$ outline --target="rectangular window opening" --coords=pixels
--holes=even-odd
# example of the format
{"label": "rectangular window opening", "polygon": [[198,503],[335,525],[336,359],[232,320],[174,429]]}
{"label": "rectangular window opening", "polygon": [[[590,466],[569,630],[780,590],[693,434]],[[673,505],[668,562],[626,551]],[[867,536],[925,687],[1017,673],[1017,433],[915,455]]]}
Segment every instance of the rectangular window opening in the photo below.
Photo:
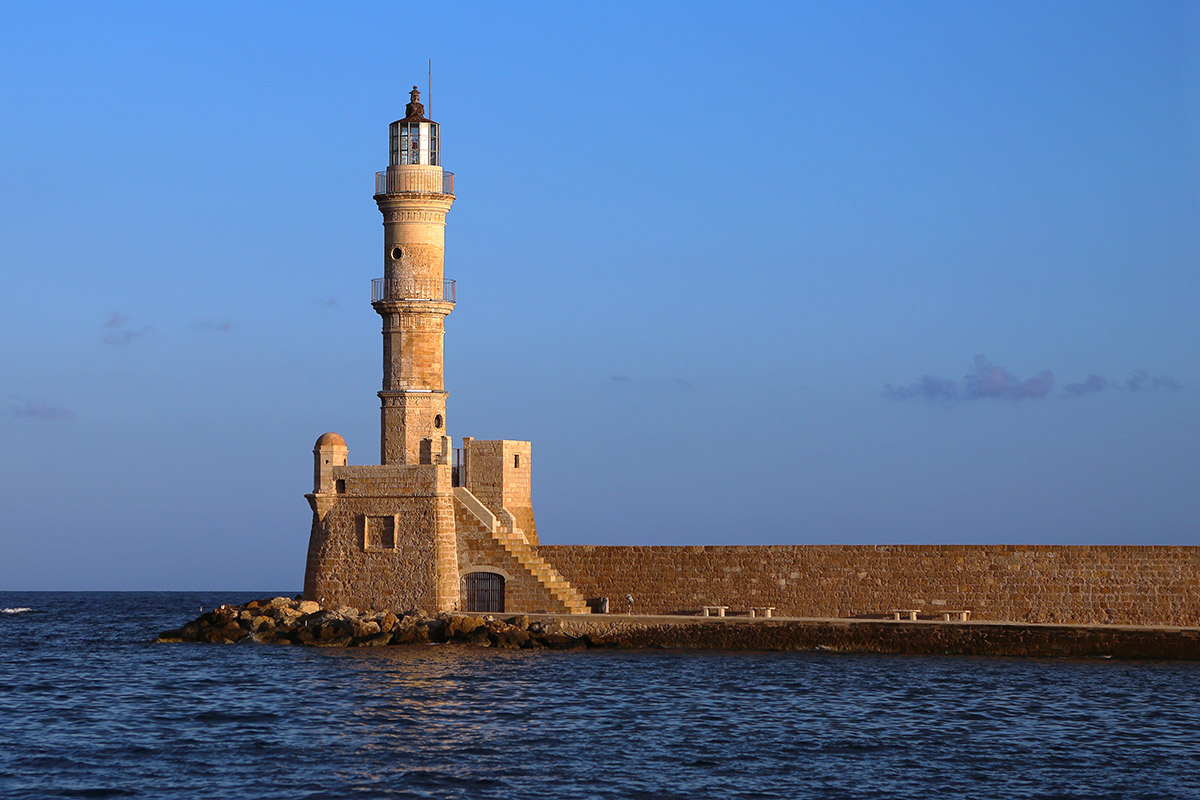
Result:
{"label": "rectangular window opening", "polygon": [[395,537],[396,523],[396,516],[368,516],[363,518],[363,540],[364,550],[395,549],[396,545]]}

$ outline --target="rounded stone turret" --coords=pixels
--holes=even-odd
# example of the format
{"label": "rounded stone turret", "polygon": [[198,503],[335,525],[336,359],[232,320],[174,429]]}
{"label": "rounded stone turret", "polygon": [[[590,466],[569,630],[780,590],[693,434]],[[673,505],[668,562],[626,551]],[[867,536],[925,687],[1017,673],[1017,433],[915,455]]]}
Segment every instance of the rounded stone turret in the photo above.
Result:
{"label": "rounded stone turret", "polygon": [[328,432],[319,437],[313,449],[314,459],[314,493],[333,493],[336,489],[336,483],[333,475],[335,467],[340,467],[348,465],[348,447],[343,437],[336,433]]}
{"label": "rounded stone turret", "polygon": [[325,446],[332,446],[347,447],[346,442],[342,436],[333,432],[327,432],[319,437],[315,445],[316,449]]}

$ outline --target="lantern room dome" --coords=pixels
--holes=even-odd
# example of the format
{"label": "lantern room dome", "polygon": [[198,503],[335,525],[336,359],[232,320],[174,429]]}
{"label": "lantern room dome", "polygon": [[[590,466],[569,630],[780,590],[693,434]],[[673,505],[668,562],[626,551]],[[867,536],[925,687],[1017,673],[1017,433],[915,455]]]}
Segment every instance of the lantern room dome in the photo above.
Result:
{"label": "lantern room dome", "polygon": [[420,102],[420,91],[415,84],[410,92],[410,101],[406,104],[404,117],[396,122],[433,122],[425,116],[425,108],[424,104]]}
{"label": "lantern room dome", "polygon": [[404,166],[440,166],[440,126],[425,116],[425,107],[420,101],[420,92],[415,85],[410,92],[410,100],[406,107],[406,116],[392,123],[389,127],[389,168]]}

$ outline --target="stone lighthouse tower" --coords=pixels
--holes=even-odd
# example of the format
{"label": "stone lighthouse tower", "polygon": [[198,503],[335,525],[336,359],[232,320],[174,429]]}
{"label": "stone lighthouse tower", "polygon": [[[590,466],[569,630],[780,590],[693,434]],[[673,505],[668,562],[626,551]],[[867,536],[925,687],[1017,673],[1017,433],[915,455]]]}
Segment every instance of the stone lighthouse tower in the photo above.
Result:
{"label": "stone lighthouse tower", "polygon": [[383,351],[380,464],[351,465],[347,442],[333,431],[322,435],[314,447],[314,487],[306,497],[313,512],[304,585],[304,596],[330,607],[484,611],[587,611],[585,600],[539,553],[531,494],[532,449],[529,441],[463,439],[456,465],[447,427],[443,353],[445,319],[455,307],[455,287],[444,275],[445,218],[454,201],[453,174],[442,171],[439,125],[427,118],[415,86],[402,118],[389,125],[389,166],[375,175],[375,201],[384,219],[383,277],[372,280],[372,307],[382,320]]}
{"label": "stone lighthouse tower", "polygon": [[418,89],[414,85],[403,118],[390,124],[390,155],[387,170],[376,175],[376,201],[384,219],[384,277],[372,283],[373,308],[382,318],[383,350],[383,380],[381,392],[381,464],[449,464],[451,449],[446,433],[446,399],[443,350],[445,317],[453,310],[455,298],[454,282],[444,279],[444,232],[446,215],[454,201],[453,174],[444,172],[440,162],[440,126],[426,117]]}

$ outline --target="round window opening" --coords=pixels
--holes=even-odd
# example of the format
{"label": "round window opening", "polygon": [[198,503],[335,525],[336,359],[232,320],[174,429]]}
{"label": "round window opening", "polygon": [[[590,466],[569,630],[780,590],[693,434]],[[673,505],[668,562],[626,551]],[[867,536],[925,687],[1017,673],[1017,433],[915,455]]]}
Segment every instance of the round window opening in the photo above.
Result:
{"label": "round window opening", "polygon": [[438,414],[439,415],[435,415],[434,422],[435,428],[441,429],[443,425],[443,419],[442,415]]}
{"label": "round window opening", "polygon": [[398,260],[402,258],[403,252],[400,247],[394,247],[391,252],[391,258],[394,260]]}

